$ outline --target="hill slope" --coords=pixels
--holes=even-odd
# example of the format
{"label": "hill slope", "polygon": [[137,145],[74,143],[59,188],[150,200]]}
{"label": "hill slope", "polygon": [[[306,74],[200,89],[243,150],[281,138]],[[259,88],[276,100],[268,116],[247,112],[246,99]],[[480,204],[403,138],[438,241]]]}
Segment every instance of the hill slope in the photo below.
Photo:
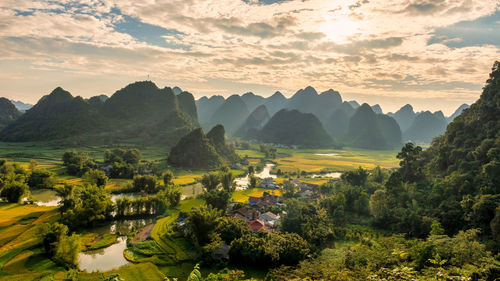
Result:
{"label": "hill slope", "polygon": [[1,99],[0,97],[0,129],[11,123],[21,116],[22,114],[11,101],[7,99],[2,97]]}
{"label": "hill slope", "polygon": [[245,103],[241,97],[237,95],[232,95],[216,110],[207,125],[203,126],[206,128],[210,128],[218,124],[223,125],[229,135],[233,135],[235,131],[239,128],[248,116],[249,112],[247,107]]}
{"label": "hill slope", "polygon": [[403,137],[405,141],[422,142],[426,143],[430,143],[434,137],[438,136],[444,133],[446,129],[447,123],[446,119],[441,112],[432,113],[428,111],[417,114],[410,127],[404,132]]}
{"label": "hill slope", "polygon": [[234,136],[242,137],[246,137],[248,134],[250,130],[260,130],[264,125],[270,118],[270,116],[265,105],[261,105],[254,110],[236,132]]}
{"label": "hill slope", "polygon": [[330,135],[326,132],[318,118],[312,114],[299,112],[298,110],[289,110],[283,109],[275,114],[259,133],[259,138],[262,142],[289,145],[297,145],[303,147],[317,148],[320,147],[333,147],[337,145]]}

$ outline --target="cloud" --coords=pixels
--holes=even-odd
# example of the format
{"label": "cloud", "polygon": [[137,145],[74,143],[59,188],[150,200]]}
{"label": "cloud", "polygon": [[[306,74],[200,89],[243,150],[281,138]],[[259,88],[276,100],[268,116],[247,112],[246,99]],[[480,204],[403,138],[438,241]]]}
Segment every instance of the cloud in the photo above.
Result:
{"label": "cloud", "polygon": [[326,42],[318,46],[318,49],[322,51],[333,51],[341,53],[352,54],[356,54],[364,51],[378,49],[385,49],[390,48],[401,45],[404,39],[400,37],[389,37],[389,38],[366,40],[355,41],[347,44],[339,44],[332,42]]}

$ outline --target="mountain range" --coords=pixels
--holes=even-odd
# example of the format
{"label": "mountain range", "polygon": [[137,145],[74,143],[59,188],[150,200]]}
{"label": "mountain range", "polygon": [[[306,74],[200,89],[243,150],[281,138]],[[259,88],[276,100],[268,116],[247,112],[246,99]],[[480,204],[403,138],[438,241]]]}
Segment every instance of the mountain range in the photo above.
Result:
{"label": "mountain range", "polygon": [[153,83],[149,81],[133,83],[117,91],[108,98],[101,95],[86,100],[78,96],[74,97],[67,91],[59,87],[40,99],[38,103],[4,128],[0,133],[0,141],[37,141],[70,140],[79,142],[116,143],[114,142],[133,143],[166,144],[172,146],[178,141],[181,136],[198,126],[197,113],[194,98],[189,92],[181,92],[177,96],[171,88],[160,89]]}
{"label": "mountain range", "polygon": [[[378,125],[362,133],[349,130],[351,119],[362,106],[357,101],[343,101],[339,92],[331,89],[318,93],[313,87],[309,86],[299,90],[289,98],[278,92],[266,98],[250,92],[239,96],[234,94],[227,99],[221,96],[203,97],[196,101],[198,111],[199,122],[203,128],[208,129],[217,124],[223,124],[229,135],[240,137],[257,137],[256,129],[264,127],[266,121],[256,120],[254,111],[258,108],[261,113],[266,111],[271,117],[282,109],[295,109],[303,113],[310,113],[316,116],[325,130],[338,141],[353,146],[372,148],[397,148],[402,142],[411,141],[422,143],[429,143],[435,137],[445,132],[446,126],[469,105],[464,104],[459,107],[454,114],[448,117],[444,116],[441,111],[433,112],[414,112],[413,107],[408,104],[404,106],[396,112],[384,114],[379,104],[369,106],[374,115],[367,113],[367,106],[362,109],[365,114],[360,114],[362,119],[359,123],[371,124],[374,120],[367,120],[373,116],[384,116],[380,118],[376,117]],[[380,134],[385,131],[391,135],[380,138]],[[364,144],[359,137],[363,135],[367,138]],[[370,141],[377,139],[377,142]]]}

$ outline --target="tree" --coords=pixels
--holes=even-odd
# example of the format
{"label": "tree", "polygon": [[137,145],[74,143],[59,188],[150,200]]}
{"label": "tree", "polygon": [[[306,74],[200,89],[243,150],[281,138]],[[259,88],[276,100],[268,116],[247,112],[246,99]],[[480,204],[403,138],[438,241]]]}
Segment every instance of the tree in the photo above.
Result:
{"label": "tree", "polygon": [[143,175],[145,176],[137,175],[139,176],[135,176],[133,180],[133,184],[134,190],[139,192],[154,193],[158,191],[157,184],[157,180],[155,176],[149,175]]}
{"label": "tree", "polygon": [[429,234],[432,235],[442,235],[444,234],[444,230],[439,222],[440,221],[434,220],[433,221],[431,225],[431,230]]}
{"label": "tree", "polygon": [[51,189],[54,187],[55,183],[55,179],[53,173],[49,171],[45,170],[32,170],[32,171],[28,178],[27,183],[30,188],[35,189]]}
{"label": "tree", "polygon": [[361,167],[360,166],[357,170],[344,172],[341,177],[344,181],[351,185],[359,186],[363,186],[366,182],[368,176],[368,172]]}
{"label": "tree", "polygon": [[105,187],[108,181],[108,177],[106,175],[103,171],[93,169],[95,170],[86,171],[82,178],[87,184],[94,185],[96,185],[100,187]]}
{"label": "tree", "polygon": [[201,183],[206,191],[209,191],[217,189],[217,185],[218,186],[220,182],[220,178],[219,174],[215,172],[210,172],[212,173],[204,174],[201,180]]}
{"label": "tree", "polygon": [[413,143],[409,142],[403,146],[402,150],[398,153],[397,158],[401,160],[399,164],[400,166],[399,172],[400,172],[402,176],[404,181],[409,182],[416,182],[424,178],[423,170],[422,152],[422,148],[419,146],[415,146]]}
{"label": "tree", "polygon": [[374,223],[378,225],[388,225],[390,222],[390,209],[388,201],[388,196],[385,190],[378,190],[372,195],[371,195],[369,203],[370,211],[374,219]]}
{"label": "tree", "polygon": [[188,213],[188,217],[186,221],[185,226],[188,231],[188,234],[194,243],[198,245],[203,246],[210,242],[212,236],[215,229],[217,225],[216,223],[218,218],[222,216],[222,211],[219,210],[210,206],[202,207],[194,208]]}
{"label": "tree", "polygon": [[45,223],[40,226],[38,234],[42,239],[42,243],[44,247],[45,253],[51,257],[55,255],[57,244],[68,232],[68,227],[65,225],[57,222],[52,223]]}
{"label": "tree", "polygon": [[225,190],[212,190],[207,192],[206,191],[203,195],[203,199],[204,198],[207,205],[212,206],[212,207],[223,211],[226,210],[230,197],[230,193]]}
{"label": "tree", "polygon": [[377,165],[372,172],[371,177],[373,181],[378,183],[382,183],[386,177],[385,173],[382,171],[381,167]]}
{"label": "tree", "polygon": [[66,166],[68,174],[72,175],[79,176],[83,175],[86,171],[97,168],[95,162],[90,158],[88,154],[84,152],[70,151],[66,151],[63,155],[62,159],[63,161],[63,165]]}
{"label": "tree", "polygon": [[493,238],[493,241],[496,241],[498,247],[500,247],[500,206],[498,207],[497,207],[495,212],[495,216],[492,221],[491,219],[490,225]]}
{"label": "tree", "polygon": [[230,171],[226,171],[228,172],[222,172],[220,176],[220,179],[223,189],[230,193],[231,192],[233,192],[236,188],[235,178],[232,172]]}
{"label": "tree", "polygon": [[71,236],[63,236],[58,243],[56,251],[54,258],[61,263],[70,267],[74,267],[78,261],[78,256],[81,251],[81,240],[80,236],[76,234],[72,234]]}
{"label": "tree", "polygon": [[97,221],[106,219],[111,217],[111,213],[113,210],[113,204],[108,191],[103,188],[92,185],[88,185],[86,186],[80,186],[75,188],[71,197],[73,206],[72,208],[66,208],[66,206],[61,218],[64,223],[72,228],[90,225]]}
{"label": "tree", "polygon": [[13,181],[4,186],[0,194],[1,196],[6,198],[8,202],[13,203],[18,203],[28,191],[28,186],[24,183],[16,181]]}
{"label": "tree", "polygon": [[230,217],[220,217],[217,222],[217,226],[215,231],[225,243],[229,245],[233,240],[240,238],[243,236],[251,233],[251,229],[245,221],[241,219]]}
{"label": "tree", "polygon": [[174,175],[172,171],[171,170],[167,170],[163,175],[163,177],[164,185],[167,186],[174,183],[171,181],[174,179]]}

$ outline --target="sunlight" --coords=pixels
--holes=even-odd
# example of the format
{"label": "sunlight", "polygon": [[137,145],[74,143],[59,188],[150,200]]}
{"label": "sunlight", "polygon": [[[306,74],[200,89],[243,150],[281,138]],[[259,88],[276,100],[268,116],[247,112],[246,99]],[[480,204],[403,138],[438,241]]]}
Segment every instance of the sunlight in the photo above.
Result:
{"label": "sunlight", "polygon": [[354,21],[343,15],[325,15],[324,18],[325,20],[319,26],[319,31],[323,32],[327,37],[329,39],[338,42],[343,42],[348,37],[358,32],[359,30],[360,24]]}

